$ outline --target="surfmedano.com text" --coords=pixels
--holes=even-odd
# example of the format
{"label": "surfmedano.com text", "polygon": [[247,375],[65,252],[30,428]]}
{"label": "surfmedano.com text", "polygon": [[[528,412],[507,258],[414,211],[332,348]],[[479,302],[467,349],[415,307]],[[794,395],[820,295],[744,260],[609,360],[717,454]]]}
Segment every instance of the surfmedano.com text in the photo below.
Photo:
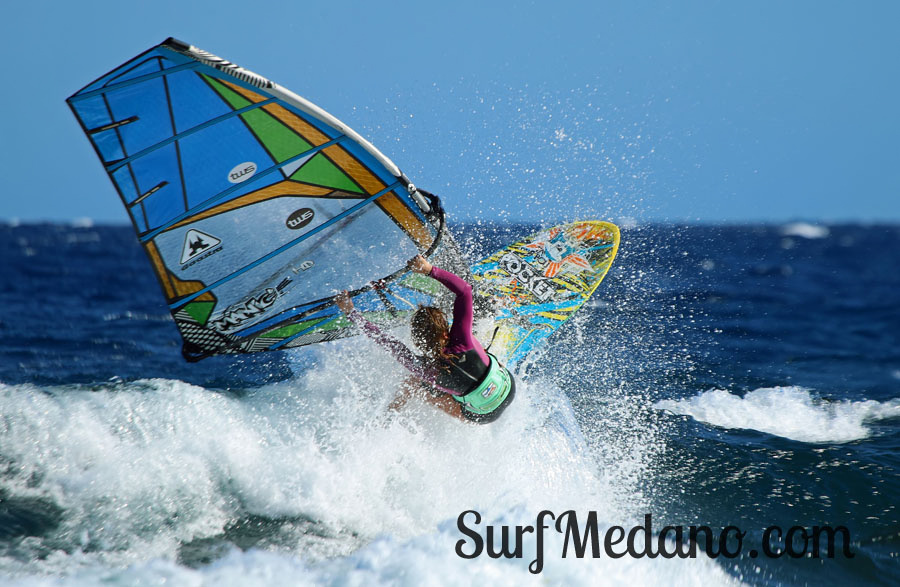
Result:
{"label": "surfmedano.com text", "polygon": [[523,558],[523,538],[525,534],[535,534],[535,557],[528,566],[532,575],[542,572],[544,557],[544,533],[551,529],[564,536],[561,557],[566,558],[571,552],[578,558],[600,558],[602,553],[613,559],[629,556],[633,558],[675,558],[695,558],[699,553],[714,559],[720,556],[731,559],[741,556],[746,545],[748,557],[780,558],[785,555],[792,558],[835,558],[837,541],[841,542],[841,556],[852,559],[854,555],[850,550],[850,533],[846,527],[814,526],[810,529],[797,525],[785,530],[773,524],[763,531],[760,544],[751,548],[743,543],[747,532],[729,524],[716,533],[709,526],[665,526],[654,537],[651,514],[644,514],[644,524],[627,529],[621,526],[611,526],[601,533],[595,511],[590,511],[583,526],[579,522],[577,514],[573,509],[557,515],[545,509],[537,515],[535,525],[509,527],[481,526],[482,517],[478,511],[468,510],[461,513],[457,520],[457,528],[466,537],[456,542],[455,551],[458,556],[465,559],[474,559],[485,553],[492,558]]}

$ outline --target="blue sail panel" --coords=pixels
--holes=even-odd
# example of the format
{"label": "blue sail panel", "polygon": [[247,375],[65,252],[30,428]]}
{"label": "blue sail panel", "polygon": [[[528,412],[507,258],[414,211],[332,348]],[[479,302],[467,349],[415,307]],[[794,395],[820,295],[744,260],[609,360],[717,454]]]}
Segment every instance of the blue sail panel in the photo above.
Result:
{"label": "blue sail panel", "polygon": [[403,275],[406,260],[418,253],[436,249],[443,224],[394,165],[351,130],[319,108],[262,77],[184,43],[170,39],[109,72],[67,99],[124,202],[185,342],[186,358],[287,348],[345,336],[354,332],[333,306],[333,296],[342,289],[357,290],[357,303],[372,319],[383,322],[411,311],[418,302],[435,300],[435,291],[420,285],[400,295],[371,291],[366,284]]}

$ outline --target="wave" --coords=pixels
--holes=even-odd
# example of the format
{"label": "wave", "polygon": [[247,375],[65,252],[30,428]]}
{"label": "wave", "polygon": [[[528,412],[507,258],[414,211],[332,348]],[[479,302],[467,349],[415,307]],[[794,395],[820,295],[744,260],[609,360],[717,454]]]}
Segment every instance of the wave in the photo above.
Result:
{"label": "wave", "polygon": [[754,390],[742,397],[723,390],[710,390],[691,398],[679,400],[662,400],[655,403],[654,407],[723,428],[750,429],[802,442],[813,443],[844,443],[865,439],[871,435],[871,423],[887,419],[900,417],[900,398],[880,403],[874,400],[858,401],[827,401],[816,397],[806,388],[790,386]]}
{"label": "wave", "polygon": [[[465,562],[454,551],[459,513],[473,508],[500,524],[528,524],[540,510],[597,512],[598,519],[623,523],[644,511],[621,472],[646,468],[647,433],[609,440],[610,454],[596,454],[586,445],[564,393],[550,382],[534,378],[520,384],[516,400],[497,423],[480,427],[453,420],[423,404],[409,403],[409,409],[390,418],[382,416],[404,374],[389,356],[368,343],[355,342],[352,346],[338,343],[302,355],[305,369],[292,380],[240,392],[215,391],[168,378],[85,386],[0,385],[0,495],[16,507],[14,535],[0,536],[0,576],[40,584],[51,577],[75,584],[152,582],[168,576],[177,583],[210,582],[239,576],[242,584],[298,581],[389,583],[414,578],[426,582],[466,583],[473,570],[511,584],[528,576],[529,556],[511,561],[483,557]],[[544,581],[588,583],[600,568],[624,582],[662,581],[674,572],[698,582],[726,582],[727,574],[712,561],[582,561],[548,554]],[[644,426],[622,421],[616,431]]]}
{"label": "wave", "polygon": [[[603,585],[639,585],[662,584],[737,586],[743,584],[706,557],[690,560],[668,559],[634,559],[627,557],[615,560],[605,557],[577,559],[570,549],[566,559],[558,558],[563,543],[552,533],[546,536],[544,568],[540,575],[530,574],[528,567],[536,555],[534,539],[525,539],[521,558],[490,559],[486,555],[470,560],[463,560],[454,554],[455,543],[460,537],[453,521],[449,520],[432,533],[404,540],[389,536],[381,536],[348,556],[330,560],[311,562],[284,552],[232,549],[222,558],[203,568],[189,568],[166,559],[157,559],[120,569],[87,569],[70,578],[65,584],[82,585],[144,585],[167,583],[178,585],[239,585],[248,587],[278,585],[472,585],[472,577],[479,577],[492,585],[514,587],[533,584],[596,585],[600,576]],[[59,586],[62,582],[33,580],[24,584]]]}
{"label": "wave", "polygon": [[793,236],[811,239],[819,239],[828,237],[830,234],[830,229],[825,226],[816,225],[807,223],[798,222],[788,224],[781,227],[781,234],[784,236]]}

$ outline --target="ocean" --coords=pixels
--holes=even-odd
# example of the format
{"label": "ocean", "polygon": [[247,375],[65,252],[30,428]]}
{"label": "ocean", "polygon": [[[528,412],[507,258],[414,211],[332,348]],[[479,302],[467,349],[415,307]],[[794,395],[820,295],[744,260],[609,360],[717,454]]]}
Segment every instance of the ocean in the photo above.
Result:
{"label": "ocean", "polygon": [[[846,585],[900,584],[900,225],[856,224],[688,225],[623,223],[620,255],[594,296],[520,375],[517,398],[497,423],[478,427],[458,422],[419,404],[390,417],[385,410],[404,374],[388,355],[362,337],[285,352],[187,363],[180,356],[180,339],[131,227],[81,224],[0,224],[0,583],[31,585],[450,585],[489,584]],[[452,227],[469,258],[475,259],[535,230],[535,225],[461,225]],[[691,527],[714,538],[682,557],[658,555],[682,547]]]}

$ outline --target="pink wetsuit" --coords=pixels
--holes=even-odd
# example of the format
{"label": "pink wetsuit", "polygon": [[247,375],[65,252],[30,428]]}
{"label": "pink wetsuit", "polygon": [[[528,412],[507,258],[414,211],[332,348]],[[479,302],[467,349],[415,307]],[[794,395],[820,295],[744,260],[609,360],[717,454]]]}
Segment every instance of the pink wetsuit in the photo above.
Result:
{"label": "pink wetsuit", "polygon": [[[457,372],[461,372],[463,377],[455,376],[455,372],[448,377],[434,369],[423,367],[422,362],[400,341],[384,333],[375,325],[369,322],[355,309],[348,316],[356,325],[362,328],[366,335],[388,350],[404,367],[440,390],[453,395],[464,395],[467,388],[471,388],[479,373],[483,374],[489,364],[489,358],[479,342],[475,338],[472,332],[474,319],[472,287],[464,280],[449,271],[434,267],[428,275],[438,281],[456,295],[453,308],[453,320],[449,332],[448,343],[444,350],[446,354],[458,357],[453,362]],[[480,359],[481,365],[474,365],[476,358]],[[473,371],[476,375],[468,375]]]}

